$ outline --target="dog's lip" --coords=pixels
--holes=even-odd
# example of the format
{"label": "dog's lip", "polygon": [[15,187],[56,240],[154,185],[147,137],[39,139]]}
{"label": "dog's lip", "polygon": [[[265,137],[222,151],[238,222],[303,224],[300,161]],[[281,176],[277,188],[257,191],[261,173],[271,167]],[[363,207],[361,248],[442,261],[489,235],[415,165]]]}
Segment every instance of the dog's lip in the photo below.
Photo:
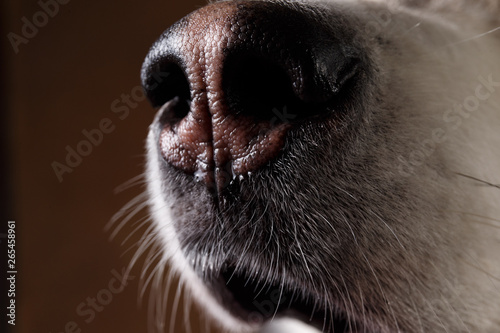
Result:
{"label": "dog's lip", "polygon": [[289,317],[298,320],[323,332],[332,333],[345,333],[368,332],[367,327],[360,322],[349,322],[345,311],[338,309],[334,311],[324,309],[322,305],[318,305],[311,300],[318,298],[311,292],[302,287],[294,290],[288,286],[283,287],[284,283],[276,284],[269,282],[264,278],[252,277],[241,269],[235,270],[235,266],[223,265],[221,271],[212,278],[204,280],[211,290],[214,297],[230,314],[252,326],[259,327],[277,318]]}
{"label": "dog's lip", "polygon": [[[292,308],[286,303],[290,301],[284,294],[284,288],[277,288],[266,282],[248,277],[241,273],[236,273],[233,267],[226,267],[219,275],[213,284],[214,288],[214,292],[217,292],[220,300],[230,313],[242,320],[252,325],[260,325],[277,317],[293,317],[305,322],[320,329],[322,328],[323,322],[319,322],[318,317],[307,316]],[[243,282],[245,287],[240,286]]]}

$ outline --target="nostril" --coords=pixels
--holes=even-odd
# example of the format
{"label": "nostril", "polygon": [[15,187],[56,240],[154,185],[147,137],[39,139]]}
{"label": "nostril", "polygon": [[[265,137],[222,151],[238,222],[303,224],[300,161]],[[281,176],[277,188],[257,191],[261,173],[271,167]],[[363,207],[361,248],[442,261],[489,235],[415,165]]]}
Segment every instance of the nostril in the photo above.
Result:
{"label": "nostril", "polygon": [[[184,72],[180,66],[173,62],[162,62],[144,70],[143,75],[143,85],[147,96],[155,108],[163,105],[167,102],[175,98],[179,98],[182,102],[187,102],[191,100],[190,88],[188,80]],[[181,119],[186,116],[188,111],[183,107],[175,108],[173,117]]]}
{"label": "nostril", "polygon": [[243,56],[229,56],[225,62],[223,73],[223,88],[226,98],[226,102],[231,113],[235,115],[248,116],[259,122],[264,121],[271,121],[275,116],[273,110],[282,110],[284,107],[291,106],[295,107],[301,103],[293,91],[292,82],[287,74],[280,64],[274,63],[270,60],[257,57]]}
{"label": "nostril", "polygon": [[160,119],[159,120],[161,125],[164,126],[167,124],[173,128],[176,128],[177,124],[183,119],[187,116],[190,110],[190,104],[188,101],[182,100],[177,96],[172,99],[163,105],[161,109],[162,110]]}
{"label": "nostril", "polygon": [[[229,112],[234,115],[252,118],[255,122],[266,122],[275,125],[285,122],[295,123],[327,115],[336,110],[337,106],[341,104],[351,88],[351,84],[357,71],[357,59],[350,60],[343,58],[344,66],[336,69],[338,75],[336,84],[337,90],[331,90],[321,95],[315,96],[307,95],[303,90],[320,85],[314,81],[320,81],[317,70],[300,66],[292,68],[287,68],[288,64],[274,60],[272,56],[249,56],[238,52],[227,56],[224,63],[222,81],[222,87]],[[286,117],[282,114],[286,112]]]}

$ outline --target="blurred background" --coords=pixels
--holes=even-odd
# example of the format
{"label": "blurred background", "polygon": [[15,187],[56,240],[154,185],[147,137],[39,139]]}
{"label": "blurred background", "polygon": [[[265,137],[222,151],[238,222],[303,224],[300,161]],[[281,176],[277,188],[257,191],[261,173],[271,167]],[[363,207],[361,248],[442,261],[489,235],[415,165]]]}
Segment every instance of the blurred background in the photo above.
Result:
{"label": "blurred background", "polygon": [[[132,271],[127,286],[118,292],[120,285],[113,282],[131,260],[134,251],[126,251],[139,240],[141,231],[121,245],[140,217],[135,217],[113,241],[104,229],[113,215],[144,190],[140,185],[116,192],[122,185],[142,173],[144,161],[144,142],[154,111],[140,93],[140,66],[149,48],[162,31],[183,16],[205,4],[205,0],[142,0],[102,1],[88,0],[2,0],[1,16],[1,130],[1,166],[2,252],[6,252],[5,237],[7,220],[16,220],[16,324],[12,332],[20,333],[101,332],[147,332],[147,299],[138,306],[138,288],[141,262]],[[174,332],[185,332],[184,326],[179,319]],[[6,298],[2,289],[2,306],[6,306]],[[91,304],[93,297],[105,303]],[[2,255],[2,274],[7,269]],[[8,328],[6,324],[0,329],[3,333]]]}

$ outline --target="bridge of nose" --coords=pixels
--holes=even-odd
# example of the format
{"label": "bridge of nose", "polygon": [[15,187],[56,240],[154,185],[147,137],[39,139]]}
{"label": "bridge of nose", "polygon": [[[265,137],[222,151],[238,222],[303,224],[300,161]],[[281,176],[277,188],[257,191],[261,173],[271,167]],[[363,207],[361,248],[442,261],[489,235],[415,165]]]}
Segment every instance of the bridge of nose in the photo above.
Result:
{"label": "bridge of nose", "polygon": [[[231,2],[225,2],[205,7],[190,15],[174,28],[169,37],[167,48],[175,50],[183,62],[191,93],[191,103],[189,113],[177,123],[163,130],[160,142],[162,153],[168,162],[208,182],[213,181],[213,173],[223,172],[241,175],[257,169],[276,155],[283,145],[286,124],[277,125],[271,132],[266,130],[269,124],[258,123],[249,115],[243,115],[230,111],[223,87],[223,68],[226,60],[227,50],[239,43],[247,43],[245,33],[248,22],[238,21],[238,4]],[[248,65],[242,62],[241,66]]]}

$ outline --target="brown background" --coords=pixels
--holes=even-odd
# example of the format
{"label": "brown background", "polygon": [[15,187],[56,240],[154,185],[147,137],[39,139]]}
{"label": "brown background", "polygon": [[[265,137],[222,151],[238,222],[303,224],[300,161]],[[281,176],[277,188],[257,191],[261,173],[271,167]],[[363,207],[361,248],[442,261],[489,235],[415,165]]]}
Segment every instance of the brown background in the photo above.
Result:
{"label": "brown background", "polygon": [[[189,12],[203,5],[205,1],[195,0],[176,2],[171,0],[121,1],[74,0],[59,6],[59,12],[15,53],[6,36],[9,31],[21,35],[23,15],[30,21],[41,8],[36,0],[7,0],[2,3],[2,94],[1,98],[2,116],[2,210],[6,215],[1,222],[5,226],[6,219],[15,219],[17,224],[17,323],[14,332],[25,333],[31,332],[54,333],[64,332],[66,322],[75,321],[84,332],[147,332],[146,306],[138,307],[138,277],[118,295],[88,324],[75,312],[78,305],[108,286],[112,269],[121,270],[130,260],[132,253],[126,251],[139,237],[132,238],[124,247],[119,245],[126,235],[122,234],[112,243],[103,228],[114,213],[143,189],[139,185],[116,195],[115,189],[128,180],[140,174],[143,168],[144,140],[154,113],[147,101],[141,101],[123,121],[111,111],[111,103],[140,84],[139,72],[142,61],[150,46],[163,30]],[[63,175],[63,181],[59,182],[51,165],[55,161],[65,164],[66,146],[76,147],[84,137],[81,131],[95,129],[103,118],[111,119],[115,127],[72,172]],[[140,272],[139,266],[131,274],[137,276]],[[175,332],[183,332],[182,326],[178,324]],[[132,230],[132,225],[125,232]]]}

